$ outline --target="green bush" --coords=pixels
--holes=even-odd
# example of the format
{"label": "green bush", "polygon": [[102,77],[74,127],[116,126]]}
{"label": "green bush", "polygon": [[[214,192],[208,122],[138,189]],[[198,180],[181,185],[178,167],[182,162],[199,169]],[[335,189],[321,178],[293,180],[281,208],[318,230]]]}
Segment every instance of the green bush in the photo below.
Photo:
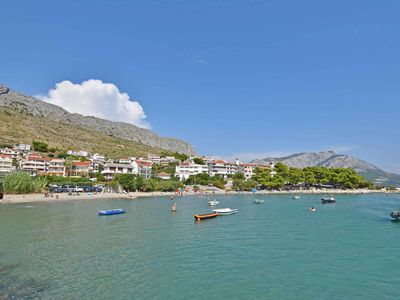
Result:
{"label": "green bush", "polygon": [[48,152],[48,144],[44,142],[38,141],[33,140],[32,145],[32,146],[35,151],[44,152]]}
{"label": "green bush", "polygon": [[3,184],[5,193],[14,194],[19,194],[38,193],[42,192],[48,183],[46,178],[42,177],[33,178],[27,173],[21,172],[17,172],[19,173],[14,173],[8,174],[4,177]]}

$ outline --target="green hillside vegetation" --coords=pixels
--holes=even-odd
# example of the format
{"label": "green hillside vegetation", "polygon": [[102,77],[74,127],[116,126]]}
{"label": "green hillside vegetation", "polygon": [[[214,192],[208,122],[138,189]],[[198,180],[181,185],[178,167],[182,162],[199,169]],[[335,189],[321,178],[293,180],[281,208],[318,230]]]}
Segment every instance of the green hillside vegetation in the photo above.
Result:
{"label": "green hillside vegetation", "polygon": [[[159,155],[165,152],[164,150],[139,143],[118,138],[99,132],[73,126],[60,122],[56,122],[42,117],[38,117],[15,110],[2,107],[0,110],[0,144],[7,144],[22,143],[31,144],[33,140],[40,141],[36,146],[41,150],[50,151],[64,151],[69,149],[74,150],[84,150],[93,153],[100,153],[112,157],[137,156],[145,156],[149,153]],[[43,148],[44,145],[39,143],[44,143],[48,144],[48,149]]]}
{"label": "green hillside vegetation", "polygon": [[119,174],[115,176],[114,180],[107,184],[115,189],[119,186],[121,187],[126,191],[134,192],[135,191],[145,192],[160,191],[167,192],[171,192],[183,187],[183,183],[178,181],[175,177],[169,180],[164,180],[156,178],[146,179],[142,177],[129,174]]}
{"label": "green hillside vegetation", "polygon": [[329,185],[337,188],[346,189],[369,188],[374,188],[374,185],[361,176],[355,171],[349,168],[336,168],[314,167],[307,167],[303,169],[289,167],[279,162],[275,166],[276,175],[272,177],[269,170],[258,168],[256,168],[254,177],[253,178],[262,188],[269,189],[282,189],[286,185],[296,186],[301,184],[307,186]]}

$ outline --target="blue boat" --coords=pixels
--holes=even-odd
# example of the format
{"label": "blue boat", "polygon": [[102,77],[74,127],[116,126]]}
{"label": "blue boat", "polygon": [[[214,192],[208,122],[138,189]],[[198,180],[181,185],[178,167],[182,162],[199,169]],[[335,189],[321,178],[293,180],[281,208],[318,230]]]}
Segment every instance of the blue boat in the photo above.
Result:
{"label": "blue boat", "polygon": [[112,210],[102,210],[97,213],[100,215],[109,215],[124,214],[125,212],[125,210],[123,209],[114,209]]}

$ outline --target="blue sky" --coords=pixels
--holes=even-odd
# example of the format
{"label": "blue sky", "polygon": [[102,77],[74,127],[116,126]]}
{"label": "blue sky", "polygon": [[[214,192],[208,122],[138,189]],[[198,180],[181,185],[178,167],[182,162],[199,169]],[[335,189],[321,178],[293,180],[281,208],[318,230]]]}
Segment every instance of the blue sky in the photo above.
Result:
{"label": "blue sky", "polygon": [[244,158],[331,149],[352,154],[391,171],[400,172],[400,141],[399,137],[400,97],[400,34],[400,1],[240,1],[122,1],[115,0],[93,1],[5,1],[1,3],[0,34],[0,81],[14,89],[32,95],[45,94],[58,83],[67,80],[77,85],[91,78],[114,84],[118,89],[140,103],[151,127],[156,133],[188,140],[201,154]]}

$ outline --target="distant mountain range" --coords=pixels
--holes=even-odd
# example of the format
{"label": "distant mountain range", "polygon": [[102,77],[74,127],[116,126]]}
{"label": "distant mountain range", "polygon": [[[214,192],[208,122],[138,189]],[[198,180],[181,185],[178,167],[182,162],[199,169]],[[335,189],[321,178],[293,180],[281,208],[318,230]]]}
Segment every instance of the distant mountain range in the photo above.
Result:
{"label": "distant mountain range", "polygon": [[[147,150],[152,153],[161,151],[160,149],[188,154],[194,154],[195,150],[190,144],[174,138],[162,137],[147,129],[140,128],[131,124],[116,122],[90,116],[83,116],[79,114],[69,112],[60,107],[14,91],[5,86],[0,84],[0,117],[3,124],[0,124],[0,143],[20,142],[31,143],[33,138],[42,139],[50,143],[57,143],[53,146],[69,147],[73,149],[81,147],[90,148],[82,150],[94,150],[112,152],[111,146],[124,148],[126,154],[135,154],[139,148],[141,154]],[[108,145],[103,145],[103,140],[107,141]]]}
{"label": "distant mountain range", "polygon": [[351,168],[367,179],[377,184],[382,184],[387,186],[391,185],[400,186],[400,175],[387,172],[369,163],[345,154],[338,154],[332,151],[325,151],[323,152],[313,152],[297,153],[289,156],[276,158],[268,157],[269,158],[251,160],[251,163],[263,164],[281,162],[291,167],[303,168],[310,166],[320,166],[330,168]]}

